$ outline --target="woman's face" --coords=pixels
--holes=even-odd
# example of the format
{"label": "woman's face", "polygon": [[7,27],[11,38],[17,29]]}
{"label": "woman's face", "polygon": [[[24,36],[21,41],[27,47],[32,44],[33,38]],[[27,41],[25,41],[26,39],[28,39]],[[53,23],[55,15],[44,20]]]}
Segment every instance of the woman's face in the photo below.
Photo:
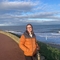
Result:
{"label": "woman's face", "polygon": [[32,30],[32,26],[30,25],[27,26],[27,30],[30,34]]}

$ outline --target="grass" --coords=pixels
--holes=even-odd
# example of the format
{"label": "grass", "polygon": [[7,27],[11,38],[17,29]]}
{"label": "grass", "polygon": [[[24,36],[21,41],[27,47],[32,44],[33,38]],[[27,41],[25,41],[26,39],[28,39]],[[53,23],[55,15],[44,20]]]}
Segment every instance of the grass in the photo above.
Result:
{"label": "grass", "polygon": [[38,43],[40,47],[40,51],[39,51],[41,55],[45,56],[45,59],[48,60],[60,60],[60,50],[56,48],[54,48],[44,43],[38,41]]}

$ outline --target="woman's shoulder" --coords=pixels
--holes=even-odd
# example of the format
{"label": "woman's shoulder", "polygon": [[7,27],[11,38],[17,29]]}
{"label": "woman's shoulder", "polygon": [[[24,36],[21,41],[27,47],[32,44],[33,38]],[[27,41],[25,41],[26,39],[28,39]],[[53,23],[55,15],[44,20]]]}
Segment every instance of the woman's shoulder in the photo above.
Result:
{"label": "woman's shoulder", "polygon": [[25,39],[24,33],[23,35],[22,33],[21,38]]}
{"label": "woman's shoulder", "polygon": [[21,36],[24,36],[24,38],[27,34],[25,31]]}

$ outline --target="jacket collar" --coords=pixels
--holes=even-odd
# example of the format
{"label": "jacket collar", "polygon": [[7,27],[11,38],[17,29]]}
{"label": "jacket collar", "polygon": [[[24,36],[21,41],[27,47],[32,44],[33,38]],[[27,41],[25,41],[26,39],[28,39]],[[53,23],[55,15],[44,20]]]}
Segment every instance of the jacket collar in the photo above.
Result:
{"label": "jacket collar", "polygon": [[30,35],[26,32],[24,32],[24,36],[27,38],[34,38],[36,37],[35,34],[32,34],[32,37],[30,37]]}

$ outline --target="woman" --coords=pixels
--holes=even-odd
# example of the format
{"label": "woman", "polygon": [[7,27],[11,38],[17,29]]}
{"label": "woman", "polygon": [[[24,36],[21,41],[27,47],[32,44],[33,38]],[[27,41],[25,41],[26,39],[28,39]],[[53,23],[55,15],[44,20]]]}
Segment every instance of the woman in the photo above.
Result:
{"label": "woman", "polygon": [[35,58],[36,56],[37,50],[39,50],[39,49],[38,45],[36,41],[36,37],[33,31],[33,26],[31,24],[27,24],[26,29],[26,30],[22,35],[20,39],[19,46],[23,51],[24,53],[24,57],[25,55],[26,60],[35,60],[34,56]]}

